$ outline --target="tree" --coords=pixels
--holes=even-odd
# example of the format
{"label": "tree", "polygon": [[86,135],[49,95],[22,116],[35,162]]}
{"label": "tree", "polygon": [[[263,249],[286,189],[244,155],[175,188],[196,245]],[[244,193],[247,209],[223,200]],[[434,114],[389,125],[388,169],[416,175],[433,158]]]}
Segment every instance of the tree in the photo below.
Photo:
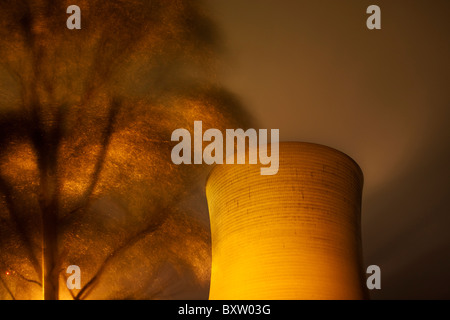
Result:
{"label": "tree", "polygon": [[[190,128],[195,120],[202,120],[205,126],[222,129],[245,124],[246,120],[236,99],[217,85],[210,75],[214,73],[214,57],[217,51],[217,32],[197,1],[76,1],[82,12],[82,30],[66,29],[66,1],[0,1],[0,271],[0,299],[16,299],[101,298],[136,299],[151,298],[204,297],[208,284],[210,267],[208,221],[205,217],[206,207],[202,189],[207,170],[204,166],[175,166],[170,161],[171,131],[181,127]],[[79,265],[82,272],[82,289],[69,291],[65,286],[65,271],[68,265]]]}

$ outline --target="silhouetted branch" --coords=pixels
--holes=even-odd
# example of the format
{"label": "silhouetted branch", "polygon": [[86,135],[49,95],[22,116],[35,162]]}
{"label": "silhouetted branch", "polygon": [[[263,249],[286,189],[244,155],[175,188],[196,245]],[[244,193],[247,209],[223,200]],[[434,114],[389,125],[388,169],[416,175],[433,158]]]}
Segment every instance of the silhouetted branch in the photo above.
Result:
{"label": "silhouetted branch", "polygon": [[111,103],[111,105],[105,130],[103,133],[101,144],[101,148],[95,165],[94,170],[91,176],[89,185],[86,189],[81,197],[81,201],[69,214],[67,220],[63,222],[63,225],[67,225],[69,221],[73,218],[79,219],[80,217],[74,215],[82,209],[87,209],[88,204],[91,200],[92,195],[99,180],[101,171],[102,171],[109,145],[111,141],[111,136],[113,133],[115,121],[121,105],[121,102],[115,99]]}
{"label": "silhouetted branch", "polygon": [[76,299],[79,300],[83,299],[88,296],[94,287],[104,271],[112,261],[115,258],[121,253],[134,245],[134,244],[143,239],[149,234],[157,230],[162,224],[165,220],[165,218],[162,218],[155,224],[150,225],[146,228],[140,232],[130,238],[126,241],[120,246],[111,253],[103,262],[100,266],[96,273],[80,291],[76,296]]}
{"label": "silhouetted branch", "polygon": [[25,281],[38,285],[39,287],[43,287],[42,286],[41,282],[35,280],[29,279],[27,278],[17,271],[12,269],[15,275],[16,273],[17,275],[18,276]]}
{"label": "silhouetted branch", "polygon": [[17,213],[12,197],[12,189],[6,181],[0,175],[0,192],[4,195],[6,203],[7,208],[11,219],[18,234],[26,250],[31,263],[38,277],[40,277],[42,270],[40,265],[37,259],[34,254],[32,246],[31,241],[28,237],[24,226]]}
{"label": "silhouetted branch", "polygon": [[[77,300],[76,295],[66,286],[65,286],[69,292],[73,300]],[[62,273],[64,279],[67,284],[67,282],[68,278],[66,273]]]}
{"label": "silhouetted branch", "polygon": [[11,274],[16,275],[23,280],[30,283],[36,284],[41,287],[42,287],[42,284],[38,281],[30,279],[24,276],[19,272],[10,266],[6,265],[2,262],[0,262],[0,269],[4,269],[9,270]]}
{"label": "silhouetted branch", "polygon": [[[120,108],[121,102],[114,99],[111,103],[111,105],[105,130],[104,131],[101,143],[101,148],[92,174],[90,179],[90,183],[83,194],[81,198],[81,203],[76,206],[69,214],[69,219],[75,213],[82,209],[86,209],[91,199],[93,193],[98,183],[99,177],[104,165],[104,163],[113,132],[114,128],[115,121]],[[77,219],[80,217],[76,217]]]}
{"label": "silhouetted branch", "polygon": [[[95,54],[93,54],[93,59],[89,67],[88,78],[91,81],[85,82],[84,93],[80,101],[80,105],[84,106],[88,104],[98,89],[102,87],[113,76],[114,66],[120,65],[120,63],[126,60],[133,48],[137,47],[140,42],[147,34],[147,33],[144,27],[140,28],[134,29],[133,36],[126,45],[122,45],[121,50],[115,50],[112,56],[111,51],[108,45],[109,45],[108,41],[111,41],[111,33],[109,28],[104,29],[98,38],[99,40],[95,47]],[[151,9],[154,5],[152,1],[148,5]],[[80,113],[78,121],[82,121],[82,115]],[[107,53],[111,54],[108,56]]]}
{"label": "silhouetted branch", "polygon": [[101,149],[95,165],[94,171],[91,177],[91,182],[84,194],[85,201],[88,202],[98,182],[101,171],[103,167],[105,158],[107,153],[113,131],[115,120],[119,110],[121,104],[118,100],[114,99],[111,103],[106,127],[104,133],[101,145]]}
{"label": "silhouetted branch", "polygon": [[0,276],[0,281],[7,291],[10,296],[11,296],[12,300],[16,300],[14,295],[6,283],[3,279],[1,275]]}

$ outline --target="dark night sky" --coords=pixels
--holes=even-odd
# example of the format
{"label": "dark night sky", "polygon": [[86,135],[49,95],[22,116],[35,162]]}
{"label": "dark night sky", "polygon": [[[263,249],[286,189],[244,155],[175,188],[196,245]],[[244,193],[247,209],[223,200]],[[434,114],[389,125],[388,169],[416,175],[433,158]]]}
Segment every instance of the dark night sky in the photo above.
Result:
{"label": "dark night sky", "polygon": [[[448,122],[450,114],[450,38],[448,32],[450,28],[450,2],[445,0],[419,1],[366,1],[356,0],[334,1],[214,0],[208,2],[212,13],[222,33],[226,47],[222,72],[219,76],[226,86],[239,96],[261,128],[280,128],[281,140],[297,140],[325,144],[345,152],[357,161],[366,175],[363,199],[363,242],[365,265],[376,264],[382,268],[382,290],[373,293],[373,298],[404,299],[431,298],[450,298],[450,226],[449,151],[450,133]],[[372,4],[380,5],[382,12],[382,30],[369,31],[366,27],[366,8]]]}

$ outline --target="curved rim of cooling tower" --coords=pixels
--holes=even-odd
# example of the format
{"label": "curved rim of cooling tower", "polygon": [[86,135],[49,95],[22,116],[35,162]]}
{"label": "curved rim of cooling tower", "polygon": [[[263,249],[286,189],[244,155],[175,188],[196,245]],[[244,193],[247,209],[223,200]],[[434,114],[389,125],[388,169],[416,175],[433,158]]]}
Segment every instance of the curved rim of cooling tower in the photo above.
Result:
{"label": "curved rim of cooling tower", "polygon": [[[359,176],[361,180],[361,185],[364,185],[364,175],[363,171],[359,165],[352,157],[345,153],[335,148],[322,144],[310,142],[289,140],[290,141],[283,141],[279,142],[279,145],[286,144],[291,144],[306,145],[323,148],[323,149],[327,149],[328,151],[333,152],[339,154],[353,163]],[[206,187],[211,176],[217,168],[227,164],[214,164],[210,170],[210,171],[207,176],[205,182],[205,187]],[[247,154],[248,153],[248,149],[247,148],[246,153]],[[270,146],[270,143],[266,144]],[[235,155],[234,153],[233,156]]]}

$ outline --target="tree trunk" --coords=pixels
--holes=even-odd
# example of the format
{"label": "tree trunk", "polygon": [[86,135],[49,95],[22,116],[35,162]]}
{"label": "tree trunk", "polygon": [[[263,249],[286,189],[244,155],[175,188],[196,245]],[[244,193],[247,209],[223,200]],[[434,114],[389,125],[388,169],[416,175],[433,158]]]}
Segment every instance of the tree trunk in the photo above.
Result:
{"label": "tree trunk", "polygon": [[58,300],[59,296],[58,294],[59,284],[59,272],[57,264],[58,259],[57,244],[57,219],[56,210],[51,206],[43,212],[43,249],[42,253],[43,255],[42,259],[43,269],[43,290],[44,300]]}
{"label": "tree trunk", "polygon": [[45,168],[44,173],[41,180],[42,184],[42,200],[41,204],[42,224],[42,279],[43,295],[45,300],[58,300],[59,296],[59,265],[60,263],[58,255],[58,184],[55,170],[56,166],[53,161],[51,164],[50,169]]}
{"label": "tree trunk", "polygon": [[60,108],[55,121],[57,126],[46,132],[40,124],[40,116],[37,112],[35,115],[36,121],[36,128],[34,128],[34,143],[37,151],[40,174],[40,178],[41,194],[40,201],[42,228],[42,284],[44,300],[58,300],[59,296],[59,271],[60,263],[58,253],[58,221],[59,199],[59,184],[57,170],[57,154],[61,135],[62,109]]}

